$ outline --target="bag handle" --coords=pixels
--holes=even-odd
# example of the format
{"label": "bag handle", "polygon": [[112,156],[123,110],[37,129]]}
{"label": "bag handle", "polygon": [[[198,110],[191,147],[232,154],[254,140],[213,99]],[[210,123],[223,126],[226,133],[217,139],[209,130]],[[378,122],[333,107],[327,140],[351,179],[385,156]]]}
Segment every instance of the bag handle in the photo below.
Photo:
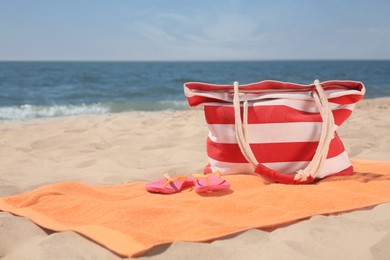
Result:
{"label": "bag handle", "polygon": [[320,139],[315,153],[312,159],[305,169],[298,170],[296,174],[284,174],[269,168],[258,162],[251,149],[247,140],[248,136],[247,132],[248,118],[248,101],[245,100],[243,104],[243,121],[241,121],[240,108],[240,98],[243,94],[239,92],[239,86],[238,82],[234,82],[234,94],[233,99],[235,122],[235,133],[239,147],[246,160],[250,163],[257,173],[268,179],[278,182],[288,184],[302,184],[314,182],[316,176],[323,166],[329,150],[330,141],[334,138],[334,118],[325,93],[318,79],[314,81],[315,88],[312,92],[313,98],[318,108],[323,121]]}

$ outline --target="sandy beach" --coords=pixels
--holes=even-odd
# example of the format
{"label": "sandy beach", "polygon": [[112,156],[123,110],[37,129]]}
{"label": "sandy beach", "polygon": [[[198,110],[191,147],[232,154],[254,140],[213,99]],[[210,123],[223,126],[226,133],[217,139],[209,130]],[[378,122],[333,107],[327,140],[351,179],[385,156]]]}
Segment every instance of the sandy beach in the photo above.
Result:
{"label": "sandy beach", "polygon": [[[102,115],[79,116],[21,121],[0,121],[0,196],[8,196],[31,190],[44,185],[66,181],[74,181],[102,185],[119,184],[137,181],[150,181],[160,179],[164,172],[174,175],[200,173],[207,161],[205,142],[207,129],[202,110],[190,110],[186,111],[136,112]],[[165,246],[160,246],[147,253],[139,259],[390,259],[390,202],[371,208],[342,214],[327,216],[318,216],[269,232],[258,230],[250,230],[209,243],[198,243],[178,242]],[[65,232],[57,233],[42,228],[27,219],[0,212],[0,258],[7,259],[120,259],[121,257],[88,239],[74,232]],[[390,98],[366,99],[358,104],[351,117],[338,131],[351,158],[390,161]]]}

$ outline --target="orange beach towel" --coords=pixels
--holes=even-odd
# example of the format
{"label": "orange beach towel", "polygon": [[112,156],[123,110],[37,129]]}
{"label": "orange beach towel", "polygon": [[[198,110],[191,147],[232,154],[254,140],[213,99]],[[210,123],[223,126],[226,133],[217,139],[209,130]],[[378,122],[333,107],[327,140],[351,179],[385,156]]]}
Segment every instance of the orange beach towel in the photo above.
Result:
{"label": "orange beach towel", "polygon": [[0,199],[0,210],[29,218],[40,226],[57,231],[73,230],[89,238],[123,256],[136,256],[155,246],[176,241],[211,241],[224,236],[253,228],[272,229],[307,218],[314,215],[344,212],[371,206],[390,201],[390,162],[354,161],[355,174],[351,176],[333,177],[321,181],[313,185],[289,185],[265,183],[261,177],[254,175],[239,175],[225,176],[231,184],[231,190],[201,195],[188,190],[172,195],[151,194],[144,190],[145,183],[134,183],[110,186],[92,186],[80,183],[67,182],[44,186],[33,191]]}

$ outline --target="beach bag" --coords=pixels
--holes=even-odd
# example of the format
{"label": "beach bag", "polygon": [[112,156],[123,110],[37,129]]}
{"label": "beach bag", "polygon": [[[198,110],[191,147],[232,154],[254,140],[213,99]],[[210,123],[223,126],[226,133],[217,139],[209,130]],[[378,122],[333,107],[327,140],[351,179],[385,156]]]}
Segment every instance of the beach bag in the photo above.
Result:
{"label": "beach bag", "polygon": [[305,85],[276,81],[264,81],[240,86],[236,81],[233,85],[218,85],[196,82],[189,82],[184,84],[184,92],[191,107],[203,107],[209,130],[207,141],[207,152],[209,163],[204,172],[219,171],[223,174],[256,173],[271,181],[288,184],[304,184],[333,175],[347,175],[352,173],[353,169],[347,153],[335,130],[351,115],[356,103],[363,98],[365,91],[364,83],[353,81],[332,81],[320,82],[316,79],[312,85]]}

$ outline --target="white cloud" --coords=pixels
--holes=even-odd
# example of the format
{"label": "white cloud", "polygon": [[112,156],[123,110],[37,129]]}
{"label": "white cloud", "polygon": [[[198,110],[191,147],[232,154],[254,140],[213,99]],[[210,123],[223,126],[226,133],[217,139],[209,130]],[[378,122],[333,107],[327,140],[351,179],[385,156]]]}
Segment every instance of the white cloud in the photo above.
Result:
{"label": "white cloud", "polygon": [[154,46],[164,52],[170,52],[174,59],[181,56],[185,59],[241,59],[253,57],[253,53],[263,44],[267,41],[268,34],[260,32],[258,24],[255,20],[249,19],[245,16],[233,13],[228,14],[222,13],[208,19],[200,15],[199,16],[191,15],[186,16],[181,14],[159,12],[161,13],[149,14],[144,17],[139,17],[128,26],[133,33],[137,34],[138,37],[133,37],[139,41],[149,41],[146,47],[151,48]]}
{"label": "white cloud", "polygon": [[375,35],[382,36],[389,34],[390,34],[390,28],[384,27],[370,27],[366,28],[341,28],[337,30],[338,33],[343,34],[353,35],[356,34],[371,34]]}
{"label": "white cloud", "polygon": [[215,23],[204,29],[204,33],[211,39],[218,44],[224,42],[241,43],[245,41],[250,40],[255,36],[255,32],[257,28],[256,23],[244,17],[239,15],[234,14],[232,15],[226,15],[220,16]]}
{"label": "white cloud", "polygon": [[341,28],[337,30],[337,33],[344,34],[352,34],[361,33],[361,29],[359,28]]}
{"label": "white cloud", "polygon": [[372,27],[367,30],[368,33],[382,36],[389,35],[390,33],[390,28],[376,27]]}
{"label": "white cloud", "polygon": [[167,44],[171,44],[177,41],[176,40],[172,35],[170,35],[168,31],[163,30],[163,29],[153,25],[147,24],[140,24],[135,27],[138,32],[139,33],[143,35],[150,40],[155,41],[160,43],[162,42]]}

